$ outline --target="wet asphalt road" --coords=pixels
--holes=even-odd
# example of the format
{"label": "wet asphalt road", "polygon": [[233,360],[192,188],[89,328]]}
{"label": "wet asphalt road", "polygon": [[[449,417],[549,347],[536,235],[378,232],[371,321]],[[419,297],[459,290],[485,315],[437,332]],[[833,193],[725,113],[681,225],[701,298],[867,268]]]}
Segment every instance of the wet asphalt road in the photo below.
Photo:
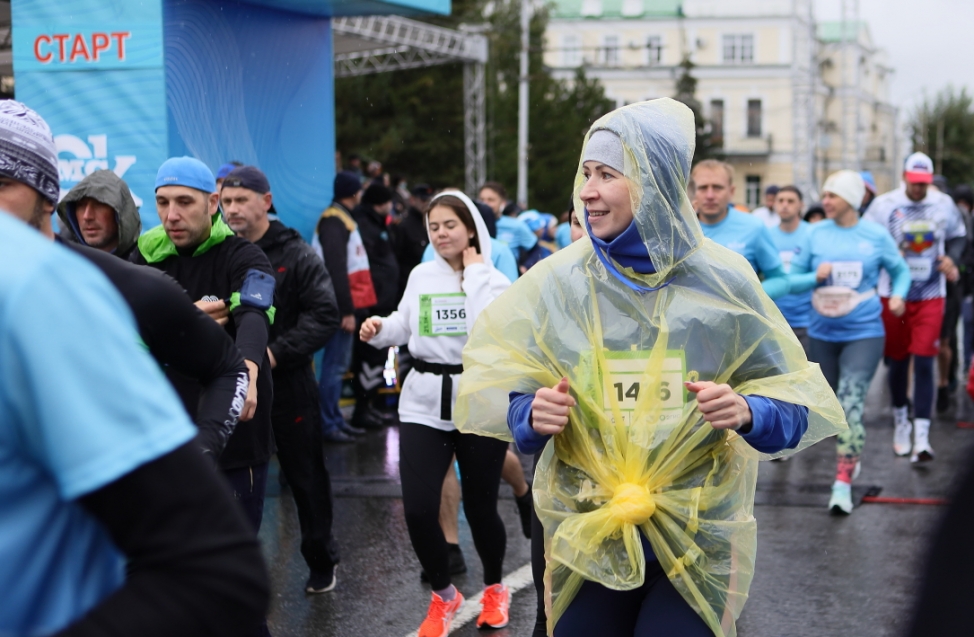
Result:
{"label": "wet asphalt road", "polygon": [[[756,571],[748,603],[738,623],[739,636],[752,637],[854,635],[862,637],[898,636],[905,630],[930,534],[945,507],[925,505],[862,504],[848,517],[831,517],[825,509],[834,475],[834,443],[829,439],[784,462],[761,463],[754,510],[758,523],[758,550]],[[309,598],[303,591],[307,568],[299,553],[300,536],[294,504],[287,489],[280,490],[273,470],[260,536],[273,581],[269,624],[274,637],[405,637],[418,628],[429,600],[429,588],[419,580],[420,567],[408,540],[398,483],[398,429],[373,432],[355,445],[326,446],[326,462],[333,478],[335,497],[335,533],[341,545],[342,558],[335,592]],[[968,462],[974,445],[974,430],[957,428],[954,408],[933,423],[930,439],[938,458],[926,467],[912,467],[908,459],[893,457],[891,416],[881,366],[869,394],[866,412],[867,438],[861,475],[854,486],[854,496],[861,497],[868,487],[879,487],[881,496],[916,498],[947,497],[955,473]],[[532,583],[512,598],[510,626],[496,631],[478,631],[472,622],[454,630],[453,635],[529,636],[533,627],[536,599]],[[523,537],[509,486],[503,485],[499,507],[509,533],[504,573],[510,573],[529,563],[529,541]],[[460,538],[469,571],[453,580],[468,599],[482,590],[481,570],[467,525],[461,514]]]}

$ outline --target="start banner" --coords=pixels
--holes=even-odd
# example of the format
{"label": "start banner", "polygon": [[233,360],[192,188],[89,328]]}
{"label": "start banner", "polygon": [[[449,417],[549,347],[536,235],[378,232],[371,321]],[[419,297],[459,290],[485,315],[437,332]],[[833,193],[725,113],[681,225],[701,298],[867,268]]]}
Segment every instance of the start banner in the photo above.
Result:
{"label": "start banner", "polygon": [[52,128],[57,148],[62,195],[91,172],[109,168],[128,183],[147,228],[159,224],[153,202],[154,180],[157,167],[166,159],[168,144],[161,0],[144,0],[140,2],[107,2],[103,0],[74,0],[68,5],[58,0],[12,0],[13,54],[17,98],[42,115]]}

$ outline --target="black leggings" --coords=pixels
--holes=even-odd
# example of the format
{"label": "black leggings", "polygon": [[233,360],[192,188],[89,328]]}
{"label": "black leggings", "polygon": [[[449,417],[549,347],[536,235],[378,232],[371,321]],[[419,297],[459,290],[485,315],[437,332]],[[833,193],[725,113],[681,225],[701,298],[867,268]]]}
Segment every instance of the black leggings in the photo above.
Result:
{"label": "black leggings", "polygon": [[450,586],[448,547],[439,522],[440,504],[443,480],[455,454],[459,467],[464,511],[470,527],[475,546],[483,564],[485,586],[500,583],[506,544],[506,530],[497,510],[497,503],[501,472],[508,444],[496,439],[452,431],[442,431],[422,424],[402,423],[400,427],[400,469],[405,517],[412,544],[423,569],[428,576],[433,590],[440,590]]}

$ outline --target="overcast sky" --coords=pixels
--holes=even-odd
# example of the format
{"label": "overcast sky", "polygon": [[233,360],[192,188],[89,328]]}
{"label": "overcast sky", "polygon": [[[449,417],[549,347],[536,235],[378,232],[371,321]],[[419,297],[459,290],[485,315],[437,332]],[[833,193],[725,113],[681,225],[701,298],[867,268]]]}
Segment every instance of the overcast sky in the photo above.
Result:
{"label": "overcast sky", "polygon": [[[867,21],[874,44],[887,52],[891,65],[895,70],[890,98],[893,104],[901,108],[901,117],[905,118],[916,103],[923,98],[924,90],[929,97],[951,83],[957,88],[966,87],[969,93],[974,92],[974,0],[859,0],[860,20]],[[841,0],[814,0],[817,20],[841,20]]]}

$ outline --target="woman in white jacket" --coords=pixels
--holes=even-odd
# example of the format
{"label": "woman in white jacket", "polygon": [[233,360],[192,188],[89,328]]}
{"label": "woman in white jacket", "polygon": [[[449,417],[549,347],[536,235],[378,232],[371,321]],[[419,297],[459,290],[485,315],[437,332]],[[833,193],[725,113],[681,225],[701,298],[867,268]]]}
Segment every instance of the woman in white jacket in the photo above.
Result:
{"label": "woman in white jacket", "polygon": [[412,372],[406,378],[400,398],[400,468],[405,516],[413,546],[433,589],[431,605],[418,637],[445,637],[464,598],[450,582],[448,547],[438,520],[443,479],[455,454],[460,469],[464,509],[483,566],[485,587],[478,627],[498,628],[507,625],[509,594],[501,580],[506,541],[505,527],[497,511],[498,488],[507,445],[499,440],[457,432],[452,416],[462,364],[462,350],[480,312],[509,286],[511,282],[491,265],[489,232],[473,202],[460,191],[447,191],[432,199],[424,215],[430,240],[437,254],[434,261],[421,264],[412,270],[398,310],[386,318],[371,317],[362,324],[360,338],[378,348],[407,344],[414,359]]}

